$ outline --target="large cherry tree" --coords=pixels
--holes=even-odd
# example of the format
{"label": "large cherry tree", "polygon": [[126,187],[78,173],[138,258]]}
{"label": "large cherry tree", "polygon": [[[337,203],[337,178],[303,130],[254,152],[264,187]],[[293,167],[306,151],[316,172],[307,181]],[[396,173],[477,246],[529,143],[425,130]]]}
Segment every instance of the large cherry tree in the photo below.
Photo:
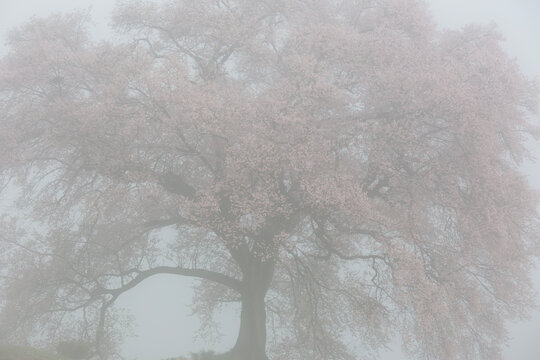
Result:
{"label": "large cherry tree", "polygon": [[134,1],[120,3],[113,17],[118,36],[112,41],[96,42],[89,38],[87,15],[80,13],[36,19],[10,32],[10,51],[0,62],[0,172],[5,188],[17,192],[16,204],[3,216],[1,234],[1,341],[54,342],[67,336],[93,342],[95,357],[110,358],[125,322],[113,305],[119,296],[159,273],[200,278],[194,305],[206,324],[224,301],[240,302],[237,344],[219,358],[241,360],[292,359],[353,359],[370,356],[397,336],[408,354],[425,359],[499,359],[506,334],[504,321],[525,315],[533,300],[528,274],[539,248],[537,202],[518,166],[527,153],[524,142],[536,130],[537,90],[501,48],[500,37],[493,28],[470,26],[458,31],[438,31],[421,0],[172,0],[168,2]]}

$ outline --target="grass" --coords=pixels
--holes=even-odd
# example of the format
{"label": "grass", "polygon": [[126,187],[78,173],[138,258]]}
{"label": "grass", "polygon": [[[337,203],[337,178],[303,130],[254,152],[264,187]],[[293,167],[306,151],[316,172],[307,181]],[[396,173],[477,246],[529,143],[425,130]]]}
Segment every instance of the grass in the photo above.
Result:
{"label": "grass", "polygon": [[67,359],[59,355],[50,352],[29,347],[8,345],[0,345],[0,360],[67,360]]}

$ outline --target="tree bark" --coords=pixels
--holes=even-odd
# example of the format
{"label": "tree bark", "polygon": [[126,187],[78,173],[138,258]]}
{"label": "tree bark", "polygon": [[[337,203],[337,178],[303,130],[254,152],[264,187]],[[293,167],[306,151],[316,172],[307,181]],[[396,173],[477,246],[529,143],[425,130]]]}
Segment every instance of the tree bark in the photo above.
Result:
{"label": "tree bark", "polygon": [[251,289],[248,289],[242,298],[240,326],[239,334],[235,345],[231,351],[231,359],[240,360],[268,360],[266,353],[266,313],[264,299],[266,290],[260,286],[256,286]]}
{"label": "tree bark", "polygon": [[264,261],[250,256],[247,261],[242,264],[243,272],[241,306],[240,328],[236,343],[232,350],[223,356],[222,359],[231,360],[268,360],[266,353],[266,318],[265,297],[270,285],[274,272],[274,261]]}

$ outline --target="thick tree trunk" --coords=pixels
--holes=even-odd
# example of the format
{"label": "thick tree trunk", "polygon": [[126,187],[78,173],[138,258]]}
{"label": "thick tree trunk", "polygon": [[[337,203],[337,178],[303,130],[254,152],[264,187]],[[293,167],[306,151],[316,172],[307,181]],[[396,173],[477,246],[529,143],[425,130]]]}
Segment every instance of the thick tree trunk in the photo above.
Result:
{"label": "thick tree trunk", "polygon": [[242,286],[241,314],[239,334],[235,345],[230,352],[218,358],[228,360],[268,360],[266,353],[266,320],[265,297],[270,285],[274,271],[274,261],[262,261],[256,257],[246,256],[241,265],[243,273]]}
{"label": "thick tree trunk", "polygon": [[[239,334],[235,345],[228,353],[218,356],[217,360],[268,360],[266,353],[266,318],[265,297],[274,275],[277,247],[269,250],[268,245],[272,243],[274,236],[279,232],[281,220],[277,219],[268,222],[261,232],[260,240],[255,242],[251,250],[246,246],[230,249],[231,254],[238,264],[242,272],[241,289],[241,313]],[[266,254],[265,258],[256,254]]]}
{"label": "thick tree trunk", "polygon": [[239,333],[236,344],[230,353],[231,359],[240,360],[267,360],[266,351],[266,313],[264,299],[266,290],[260,286],[255,286],[243,295],[241,312],[240,327]]}

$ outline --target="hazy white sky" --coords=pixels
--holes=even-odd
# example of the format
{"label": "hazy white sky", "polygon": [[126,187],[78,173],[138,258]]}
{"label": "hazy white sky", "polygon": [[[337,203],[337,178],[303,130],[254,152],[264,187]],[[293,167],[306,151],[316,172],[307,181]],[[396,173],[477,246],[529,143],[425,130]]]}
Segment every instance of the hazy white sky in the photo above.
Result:
{"label": "hazy white sky", "polygon": [[[128,359],[153,360],[181,355],[204,348],[204,341],[194,341],[193,336],[198,324],[196,318],[189,316],[189,304],[192,293],[190,280],[165,275],[147,281],[119,299],[118,303],[133,313],[136,321],[134,331],[135,335],[125,341],[124,352]],[[497,23],[506,40],[505,46],[509,53],[515,57],[526,74],[540,78],[540,0],[427,0],[440,27],[457,28],[472,22],[487,24],[491,22]],[[114,7],[115,0],[0,0],[0,55],[4,54],[7,50],[3,43],[3,38],[9,29],[25,21],[33,15],[44,16],[53,12],[62,12],[80,8],[92,8],[92,17],[96,24],[95,36],[104,37],[107,33],[108,15]],[[540,360],[540,312],[535,312],[530,320],[510,325],[510,334],[511,340],[505,354],[507,360]],[[224,336],[211,349],[224,350],[233,345],[237,330],[237,326],[234,315],[229,311],[221,319]],[[528,163],[524,168],[534,187],[540,190],[540,163]],[[389,352],[381,355],[381,360],[402,360],[398,352]],[[540,270],[534,274],[536,288],[540,291]],[[537,158],[540,158],[540,149],[536,149]]]}

